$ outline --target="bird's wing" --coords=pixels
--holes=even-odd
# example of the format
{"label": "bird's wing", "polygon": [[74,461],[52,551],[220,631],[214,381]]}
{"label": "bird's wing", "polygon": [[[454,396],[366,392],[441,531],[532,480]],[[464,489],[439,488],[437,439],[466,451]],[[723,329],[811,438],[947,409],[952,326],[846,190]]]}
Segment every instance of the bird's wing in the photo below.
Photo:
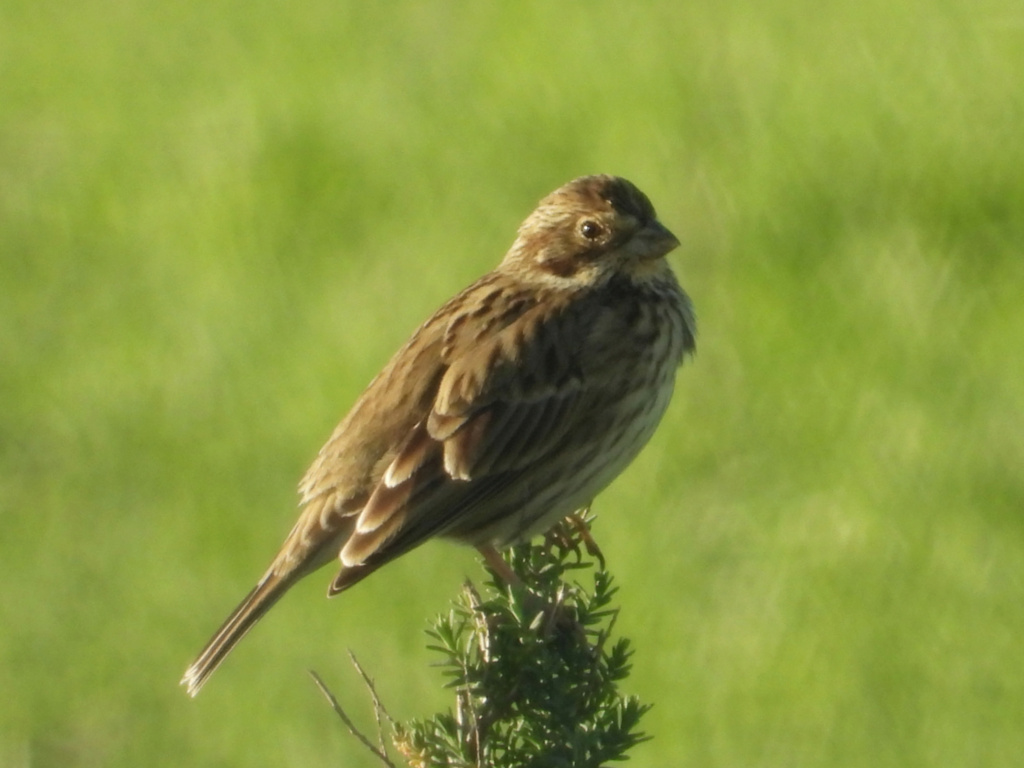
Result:
{"label": "bird's wing", "polygon": [[455,480],[478,480],[535,463],[553,450],[581,416],[585,383],[579,363],[579,351],[585,331],[577,321],[575,313],[540,304],[488,339],[454,339],[446,347],[448,362],[425,426],[430,437],[443,445],[443,463],[446,474]]}
{"label": "bird's wing", "polygon": [[[578,352],[586,331],[574,313],[562,311],[554,301],[526,307],[502,323],[488,324],[486,317],[464,322],[461,315],[453,315],[442,330],[439,352],[442,369],[429,410],[407,432],[358,515],[358,520],[340,555],[344,566],[333,590],[342,589],[362,577],[351,569],[367,566],[370,571],[432,536],[445,532],[485,505],[488,499],[546,462],[580,423],[594,415],[578,362]],[[506,304],[491,296],[495,314]]]}

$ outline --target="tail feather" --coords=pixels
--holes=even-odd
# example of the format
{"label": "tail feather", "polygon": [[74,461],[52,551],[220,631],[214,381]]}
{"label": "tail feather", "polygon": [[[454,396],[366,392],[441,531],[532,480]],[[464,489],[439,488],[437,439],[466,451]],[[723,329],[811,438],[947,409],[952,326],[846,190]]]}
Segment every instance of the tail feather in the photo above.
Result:
{"label": "tail feather", "polygon": [[328,597],[333,597],[341,592],[346,590],[358,583],[375,571],[388,561],[371,564],[362,564],[351,566],[343,566],[339,571],[332,582],[328,590]]}
{"label": "tail feather", "polygon": [[194,697],[235,646],[252,628],[259,620],[284,594],[296,580],[295,573],[279,576],[270,571],[236,608],[214,635],[184,674],[181,684],[186,686],[188,694]]}

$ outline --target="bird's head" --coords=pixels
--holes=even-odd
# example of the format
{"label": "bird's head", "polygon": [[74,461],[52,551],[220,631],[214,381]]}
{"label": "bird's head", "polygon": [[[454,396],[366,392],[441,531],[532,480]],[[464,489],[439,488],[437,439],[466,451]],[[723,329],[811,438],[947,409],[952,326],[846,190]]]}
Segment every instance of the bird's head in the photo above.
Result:
{"label": "bird's head", "polygon": [[634,184],[622,178],[603,174],[577,178],[549,194],[520,226],[517,238],[501,266],[548,280],[596,284],[618,274],[640,279],[667,269],[662,257],[679,245],[678,239],[658,220],[650,200]]}

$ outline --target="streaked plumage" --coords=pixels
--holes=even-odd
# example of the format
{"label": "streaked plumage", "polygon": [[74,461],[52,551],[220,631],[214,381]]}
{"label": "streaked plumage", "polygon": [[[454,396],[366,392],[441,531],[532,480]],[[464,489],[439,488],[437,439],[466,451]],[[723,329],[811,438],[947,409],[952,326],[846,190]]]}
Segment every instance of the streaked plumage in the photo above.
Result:
{"label": "streaked plumage", "polygon": [[591,176],[574,180],[546,197],[520,227],[518,237],[499,266],[450,300],[422,325],[373,380],[322,449],[299,486],[305,508],[267,572],[188,669],[182,681],[194,696],[235,644],[294,582],[337,557],[341,566],[328,591],[333,596],[433,536],[447,537],[485,549],[501,548],[545,529],[586,504],[627,466],[651,436],[667,406],[679,363],[694,347],[695,322],[692,307],[663,257],[679,243],[657,220],[649,200],[631,183],[615,176]]}

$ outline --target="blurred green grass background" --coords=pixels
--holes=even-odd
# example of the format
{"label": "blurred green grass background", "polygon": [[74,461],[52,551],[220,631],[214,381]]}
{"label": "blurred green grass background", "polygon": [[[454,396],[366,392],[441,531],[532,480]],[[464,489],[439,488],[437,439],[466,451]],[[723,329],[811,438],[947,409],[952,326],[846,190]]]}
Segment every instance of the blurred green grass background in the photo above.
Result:
{"label": "blurred green grass background", "polygon": [[301,2],[160,4],[5,0],[0,7],[0,567],[0,766],[373,766],[304,676],[315,667],[368,728],[373,719],[343,649],[354,649],[397,717],[424,715],[445,701],[421,631],[467,577],[481,575],[471,552],[439,542],[422,548],[335,602],[323,601],[327,572],[294,589],[194,702],[175,685],[185,665],[265,566],[295,516],[295,482],[359,391],[416,325],[451,294],[497,262],[536,199],[580,173],[616,172],[638,183],[685,245],[672,258],[699,311],[702,336],[663,427],[641,459],[596,503],[598,537],[621,587],[620,631],[636,640],[635,672],[625,687],[655,705],[634,764],[702,766],[1010,766],[1024,754],[1024,308],[1024,10],[1016,0],[955,0],[481,4]]}

